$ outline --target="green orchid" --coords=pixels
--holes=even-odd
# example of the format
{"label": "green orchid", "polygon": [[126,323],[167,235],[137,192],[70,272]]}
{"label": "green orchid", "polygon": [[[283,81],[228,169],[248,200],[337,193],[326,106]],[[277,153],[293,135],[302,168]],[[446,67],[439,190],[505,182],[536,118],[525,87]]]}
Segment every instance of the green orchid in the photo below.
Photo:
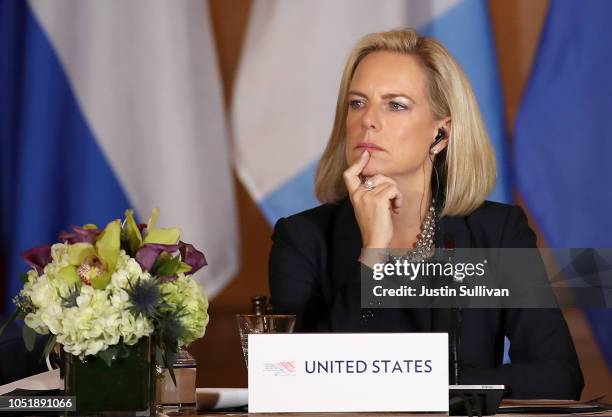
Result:
{"label": "green orchid", "polygon": [[[120,242],[121,224],[120,220],[116,220],[109,223],[100,236],[96,239],[94,244],[86,242],[79,242],[69,245],[68,250],[68,260],[69,264],[61,269],[58,274],[67,284],[80,286],[83,284],[90,285],[97,289],[105,289],[110,281],[112,275],[115,270],[120,250]],[[98,229],[93,225],[85,225],[82,229]]]}
{"label": "green orchid", "polygon": [[143,242],[142,236],[134,217],[132,208],[125,211],[126,220],[125,223],[125,231],[127,239],[129,252],[132,256],[136,254],[137,250],[142,246]]}
{"label": "green orchid", "polygon": [[85,258],[96,255],[96,250],[92,244],[83,242],[79,242],[71,245],[68,248],[68,258],[71,265],[77,266],[81,265]]}
{"label": "green orchid", "polygon": [[75,285],[79,288],[82,284],[81,279],[78,274],[75,265],[69,265],[60,269],[58,272],[59,277],[68,285]]}
{"label": "green orchid", "polygon": [[147,234],[142,244],[159,244],[172,245],[177,244],[180,237],[180,229],[176,228],[156,228],[157,219],[159,215],[159,208],[154,208],[147,224]]}
{"label": "green orchid", "polygon": [[116,220],[109,223],[95,243],[97,253],[105,262],[108,268],[108,272],[112,274],[115,270],[116,264],[120,249],[120,238],[121,224],[120,220]]}
{"label": "green orchid", "polygon": [[[181,231],[177,228],[157,228],[156,224],[160,209],[154,208],[148,221],[146,234],[144,239],[136,222],[133,210],[129,209],[125,213],[126,219],[122,229],[121,220],[111,221],[93,243],[85,242],[77,242],[70,245],[68,249],[68,259],[70,264],[60,270],[59,276],[69,285],[75,284],[79,286],[83,283],[90,285],[97,289],[105,289],[108,284],[115,269],[121,246],[121,236],[127,243],[127,250],[133,257],[144,245],[171,245],[169,251],[177,250]],[[166,254],[169,258],[163,271],[170,275],[191,270],[191,266],[181,261],[180,255],[173,259],[170,254]],[[82,230],[97,230],[96,225],[84,225]]]}

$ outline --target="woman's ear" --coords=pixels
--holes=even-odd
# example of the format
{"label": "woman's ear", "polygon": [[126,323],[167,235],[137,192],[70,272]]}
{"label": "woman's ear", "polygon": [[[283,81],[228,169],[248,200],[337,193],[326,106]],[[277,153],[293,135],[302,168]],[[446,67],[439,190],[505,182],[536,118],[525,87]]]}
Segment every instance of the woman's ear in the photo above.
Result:
{"label": "woman's ear", "polygon": [[446,148],[448,145],[450,139],[452,126],[450,117],[445,119],[444,120],[444,129],[446,133],[445,135],[445,139],[441,142],[442,147],[439,152]]}
{"label": "woman's ear", "polygon": [[450,117],[443,119],[443,126],[445,130],[447,133],[447,139],[450,135],[451,130],[452,124],[451,126],[451,121]]}

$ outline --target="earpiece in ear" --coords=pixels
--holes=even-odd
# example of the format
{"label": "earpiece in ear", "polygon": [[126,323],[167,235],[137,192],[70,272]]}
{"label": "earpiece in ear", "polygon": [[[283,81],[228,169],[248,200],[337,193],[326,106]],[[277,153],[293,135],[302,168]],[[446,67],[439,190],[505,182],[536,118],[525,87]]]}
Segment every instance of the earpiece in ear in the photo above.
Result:
{"label": "earpiece in ear", "polygon": [[446,138],[446,133],[444,129],[443,128],[439,128],[436,137],[434,138],[434,142],[431,144],[430,149],[430,150],[444,139]]}

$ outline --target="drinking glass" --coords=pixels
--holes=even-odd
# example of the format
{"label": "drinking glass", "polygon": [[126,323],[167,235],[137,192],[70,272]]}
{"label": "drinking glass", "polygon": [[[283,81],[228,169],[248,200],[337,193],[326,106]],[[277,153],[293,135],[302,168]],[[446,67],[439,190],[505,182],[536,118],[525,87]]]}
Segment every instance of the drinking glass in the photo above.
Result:
{"label": "drinking glass", "polygon": [[258,315],[250,314],[238,314],[236,316],[245,362],[248,369],[248,334],[278,333],[292,333],[295,325],[295,315],[267,314]]}

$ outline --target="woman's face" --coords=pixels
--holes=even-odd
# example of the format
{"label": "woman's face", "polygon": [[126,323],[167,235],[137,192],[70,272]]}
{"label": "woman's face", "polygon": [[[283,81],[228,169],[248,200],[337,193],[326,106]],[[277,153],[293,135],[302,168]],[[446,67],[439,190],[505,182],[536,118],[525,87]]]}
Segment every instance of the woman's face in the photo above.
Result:
{"label": "woman's face", "polygon": [[[364,149],[368,150],[371,156],[362,173],[365,177],[381,174],[397,179],[421,173],[427,161],[430,147],[442,122],[434,120],[430,109],[426,75],[418,62],[413,56],[384,51],[377,51],[366,56],[357,67],[350,86],[347,101],[348,111],[346,121],[346,158],[349,165],[355,162]],[[445,145],[439,144],[437,148]]]}

